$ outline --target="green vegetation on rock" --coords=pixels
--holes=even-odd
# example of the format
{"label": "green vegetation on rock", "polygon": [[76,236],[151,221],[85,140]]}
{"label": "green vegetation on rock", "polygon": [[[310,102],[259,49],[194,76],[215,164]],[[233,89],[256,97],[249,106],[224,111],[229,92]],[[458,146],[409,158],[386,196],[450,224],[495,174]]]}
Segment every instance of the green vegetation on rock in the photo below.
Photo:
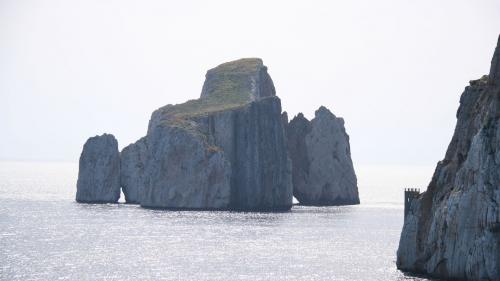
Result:
{"label": "green vegetation on rock", "polygon": [[222,64],[208,71],[206,77],[207,78],[203,87],[201,99],[190,100],[184,103],[165,107],[163,113],[178,118],[186,118],[206,115],[212,113],[241,107],[252,101],[252,92],[259,74],[260,69],[264,67],[261,59],[255,58],[246,58]]}
{"label": "green vegetation on rock", "polygon": [[179,118],[184,118],[200,116],[207,115],[207,114],[230,109],[234,109],[245,105],[251,101],[249,95],[244,93],[240,93],[226,94],[222,93],[222,94],[213,95],[208,97],[194,100],[190,100],[184,103],[171,106],[164,108],[164,114],[170,115]]}
{"label": "green vegetation on rock", "polygon": [[259,70],[259,68],[263,66],[263,61],[259,58],[245,58],[233,61],[224,63],[208,71],[209,74],[219,74],[223,73],[240,74],[248,74]]}

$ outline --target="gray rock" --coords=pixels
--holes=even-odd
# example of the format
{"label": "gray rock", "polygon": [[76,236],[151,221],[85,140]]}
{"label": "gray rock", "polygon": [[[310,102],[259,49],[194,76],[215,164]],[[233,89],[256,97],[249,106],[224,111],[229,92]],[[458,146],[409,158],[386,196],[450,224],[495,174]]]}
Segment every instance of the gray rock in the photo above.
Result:
{"label": "gray rock", "polygon": [[238,95],[247,96],[249,100],[254,101],[266,97],[275,96],[276,92],[272,79],[267,72],[267,68],[260,58],[247,58],[225,63],[209,70],[206,74],[206,79],[202,89],[201,98],[205,98],[211,96],[217,96],[229,94],[233,96]]}
{"label": "gray rock", "polygon": [[196,118],[196,122],[200,125],[200,130],[219,147],[223,150],[232,167],[231,186],[231,208],[237,210],[287,210],[291,208],[292,202],[291,162],[288,156],[283,125],[281,121],[281,106],[280,99],[274,96],[258,100],[250,103],[246,106],[238,109],[217,113],[207,117]]}
{"label": "gray rock", "polygon": [[500,128],[500,86],[496,82],[500,57],[500,40],[492,64],[490,75],[471,82],[462,95],[457,116],[457,123],[453,137],[443,160],[439,162],[427,190],[411,203],[409,213],[405,218],[397,256],[397,267],[403,270],[428,274],[437,277],[470,280],[500,280]]}
{"label": "gray rock", "polygon": [[79,171],[77,185],[76,201],[84,203],[115,203],[119,200],[120,194],[120,158],[118,148],[118,144],[114,136],[109,134],[105,134],[101,136],[96,136],[88,139],[85,144],[79,160]]}
{"label": "gray rock", "polygon": [[289,121],[288,117],[288,113],[285,111],[284,111],[281,116],[282,118],[282,125],[285,131],[285,134],[286,136],[286,132]]}
{"label": "gray rock", "polygon": [[345,131],[343,118],[337,118],[326,108],[322,106],[316,111],[314,119],[310,122],[301,114],[292,119],[286,130],[288,141],[288,147],[293,169],[293,194],[302,205],[336,205],[359,204],[359,199],[356,176],[354,170],[350,152],[349,137]]}
{"label": "gray rock", "polygon": [[302,113],[300,113],[292,119],[286,128],[287,141],[289,153],[292,163],[293,194],[300,202],[307,202],[307,189],[309,187],[309,176],[310,162],[306,142],[306,137],[312,130],[311,122],[306,119]]}
{"label": "gray rock", "polygon": [[230,201],[230,184],[231,166],[220,149],[207,142],[206,137],[198,132],[195,124],[168,124],[164,123],[156,127],[148,137],[148,160],[146,164],[145,173],[149,179],[145,185],[140,203],[142,207],[161,208],[202,209],[228,209]]}
{"label": "gray rock", "polygon": [[147,158],[147,141],[145,136],[135,143],[131,144],[123,149],[120,156],[121,160],[120,181],[125,198],[127,203],[138,204],[142,196],[144,187],[148,178],[145,173],[145,169]]}
{"label": "gray rock", "polygon": [[[275,92],[272,81],[260,59],[243,59],[223,64],[207,72],[207,78],[203,87],[201,98],[176,105],[168,105],[157,110],[152,115],[148,129],[149,160],[146,165],[146,170],[149,180],[145,193],[145,201],[140,204],[147,207],[184,208],[227,208],[235,210],[288,210],[292,204],[291,163],[288,158],[283,125],[281,121],[281,103]],[[179,170],[179,163],[183,163],[184,170]]]}
{"label": "gray rock", "polygon": [[489,76],[490,80],[490,85],[500,85],[500,37],[499,35],[497,46],[492,59],[490,71]]}

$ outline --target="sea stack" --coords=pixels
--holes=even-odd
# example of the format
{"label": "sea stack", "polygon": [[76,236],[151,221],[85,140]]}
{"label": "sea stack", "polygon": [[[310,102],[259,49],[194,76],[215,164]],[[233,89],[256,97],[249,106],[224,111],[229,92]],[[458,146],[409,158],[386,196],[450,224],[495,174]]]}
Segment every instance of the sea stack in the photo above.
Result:
{"label": "sea stack", "polygon": [[457,117],[457,122],[454,134],[444,159],[439,162],[426,192],[415,197],[409,204],[397,254],[397,267],[402,270],[427,274],[436,277],[463,280],[500,280],[500,125],[500,37],[488,74],[477,80],[471,81],[461,96]]}
{"label": "sea stack", "polygon": [[[302,205],[340,205],[359,204],[357,181],[351,158],[349,139],[344,127],[344,120],[335,116],[326,107],[322,106],[315,112],[315,118],[309,121],[301,113],[291,120],[286,129],[289,151],[293,169],[293,194]],[[284,113],[283,122],[288,118]]]}
{"label": "sea stack", "polygon": [[76,201],[84,203],[115,203],[119,200],[120,194],[120,155],[118,149],[118,143],[114,136],[109,134],[89,138],[84,145],[79,162],[79,171],[77,185]]}
{"label": "sea stack", "polygon": [[147,138],[143,137],[135,143],[131,144],[124,148],[121,152],[120,181],[125,198],[126,203],[139,204],[148,178],[145,173],[145,168],[148,151],[147,142]]}
{"label": "sea stack", "polygon": [[271,211],[288,210],[292,205],[291,163],[288,156],[283,125],[281,121],[281,103],[276,94],[273,82],[260,58],[248,58],[222,64],[208,71],[200,98],[176,105],[167,105],[153,112],[149,124],[146,138],[147,146],[145,157],[136,157],[121,166],[145,167],[136,174],[131,182],[138,182],[142,187],[140,202],[141,206],[152,208],[261,210]]}
{"label": "sea stack", "polygon": [[207,72],[200,97],[181,104],[163,106],[152,113],[146,136],[127,146],[118,154],[116,139],[110,135],[92,138],[85,145],[80,164],[77,198],[77,202],[117,202],[122,187],[126,202],[148,208],[212,210],[263,211],[286,211],[292,207],[293,194],[303,205],[342,205],[359,203],[356,179],[350,153],[349,138],[345,131],[343,118],[338,118],[324,107],[318,108],[314,119],[309,121],[300,114],[289,123],[286,112],[282,113],[281,102],[277,96],[273,81],[261,59],[255,58],[246,58],[221,64]]}

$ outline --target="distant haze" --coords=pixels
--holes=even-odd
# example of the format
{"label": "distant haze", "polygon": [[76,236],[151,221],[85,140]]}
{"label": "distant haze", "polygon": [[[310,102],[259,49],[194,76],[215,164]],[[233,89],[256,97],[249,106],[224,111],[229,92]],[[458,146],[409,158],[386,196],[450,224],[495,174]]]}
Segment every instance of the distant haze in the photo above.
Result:
{"label": "distant haze", "polygon": [[324,105],[346,121],[355,165],[433,165],[443,157],[453,131],[460,95],[470,79],[477,79],[488,72],[492,55],[500,30],[500,0],[433,0],[283,1],[144,1],[106,0],[70,1],[38,1],[0,0],[0,160],[60,160],[77,161],[83,144],[88,137],[106,132],[115,134],[122,148],[145,134],[150,114],[154,109],[169,103],[178,103],[199,97],[206,71],[220,63],[244,57],[260,57],[268,67],[284,109],[292,117],[300,111],[310,118],[318,107]]}

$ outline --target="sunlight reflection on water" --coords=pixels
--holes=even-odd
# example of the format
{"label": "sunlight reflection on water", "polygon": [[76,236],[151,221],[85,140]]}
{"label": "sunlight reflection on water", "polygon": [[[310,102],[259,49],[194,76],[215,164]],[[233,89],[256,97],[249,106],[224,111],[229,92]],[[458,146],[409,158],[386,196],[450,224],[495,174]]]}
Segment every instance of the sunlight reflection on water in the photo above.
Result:
{"label": "sunlight reflection on water", "polygon": [[372,197],[363,205],[339,207],[309,207],[295,206],[290,212],[280,213],[197,212],[164,211],[143,209],[135,205],[119,204],[92,205],[78,204],[73,201],[77,169],[76,163],[0,163],[0,279],[8,280],[236,280],[426,280],[405,276],[395,268],[395,255],[402,223],[402,208],[399,193],[392,202],[379,203]]}

